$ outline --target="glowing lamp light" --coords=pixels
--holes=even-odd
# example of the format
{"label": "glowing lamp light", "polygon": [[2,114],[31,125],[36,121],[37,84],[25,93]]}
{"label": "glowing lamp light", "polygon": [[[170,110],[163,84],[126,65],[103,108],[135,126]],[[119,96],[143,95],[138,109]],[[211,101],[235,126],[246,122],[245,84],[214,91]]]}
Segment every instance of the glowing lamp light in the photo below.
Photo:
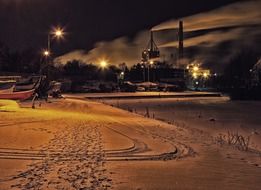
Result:
{"label": "glowing lamp light", "polygon": [[199,69],[199,67],[198,66],[194,66],[193,69],[193,71],[198,71]]}
{"label": "glowing lamp light", "polygon": [[59,38],[57,39],[63,38],[64,34],[65,34],[63,29],[59,27],[55,28],[54,28],[52,33],[54,37]]}
{"label": "glowing lamp light", "polygon": [[203,77],[205,78],[208,78],[208,73],[203,73]]}
{"label": "glowing lamp light", "polygon": [[192,75],[195,80],[197,77],[197,73],[194,72]]}
{"label": "glowing lamp light", "polygon": [[43,53],[44,56],[48,57],[50,54],[51,53],[47,50],[44,50]]}
{"label": "glowing lamp light", "polygon": [[106,68],[108,64],[105,60],[103,60],[100,62],[100,66],[103,68]]}
{"label": "glowing lamp light", "polygon": [[55,33],[56,36],[58,37],[62,36],[62,31],[61,30],[57,30]]}
{"label": "glowing lamp light", "polygon": [[154,62],[152,61],[148,62],[152,65]]}

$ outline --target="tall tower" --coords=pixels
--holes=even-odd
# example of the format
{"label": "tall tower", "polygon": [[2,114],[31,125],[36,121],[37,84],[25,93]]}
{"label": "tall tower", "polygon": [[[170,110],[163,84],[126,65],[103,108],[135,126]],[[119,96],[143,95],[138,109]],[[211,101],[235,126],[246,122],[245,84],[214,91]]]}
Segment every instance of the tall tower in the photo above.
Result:
{"label": "tall tower", "polygon": [[182,59],[184,55],[183,54],[184,45],[183,42],[184,38],[183,33],[183,21],[179,21],[179,28],[178,35],[179,45],[178,50],[179,48],[178,52],[179,50],[179,56],[178,54],[179,59]]}
{"label": "tall tower", "polygon": [[150,36],[150,40],[148,44],[146,49],[144,51],[143,49],[142,56],[142,61],[146,62],[152,59],[159,58],[160,56],[160,52],[155,42],[154,43],[153,31],[151,31]]}

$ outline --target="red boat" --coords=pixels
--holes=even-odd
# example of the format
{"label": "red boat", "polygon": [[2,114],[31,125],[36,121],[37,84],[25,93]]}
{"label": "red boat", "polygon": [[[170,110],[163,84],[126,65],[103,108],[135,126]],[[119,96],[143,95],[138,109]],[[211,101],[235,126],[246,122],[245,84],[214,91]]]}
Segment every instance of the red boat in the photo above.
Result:
{"label": "red boat", "polygon": [[17,92],[5,93],[0,93],[0,99],[4,99],[17,100],[25,100],[31,97],[32,97],[32,96],[34,93],[35,89],[30,90]]}
{"label": "red boat", "polygon": [[0,79],[0,94],[5,93],[12,93],[14,90],[16,81],[14,80],[9,80],[1,81]]}

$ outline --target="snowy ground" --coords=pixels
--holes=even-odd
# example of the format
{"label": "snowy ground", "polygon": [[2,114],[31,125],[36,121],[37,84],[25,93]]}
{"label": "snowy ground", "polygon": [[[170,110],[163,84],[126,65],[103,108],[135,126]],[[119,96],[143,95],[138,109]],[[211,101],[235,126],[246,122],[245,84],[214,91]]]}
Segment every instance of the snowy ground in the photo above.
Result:
{"label": "snowy ground", "polygon": [[208,97],[215,97],[220,96],[220,93],[210,92],[200,92],[190,91],[187,91],[183,92],[133,92],[125,92],[105,93],[78,93],[68,94],[64,94],[64,97],[71,98],[78,98],[82,99],[84,97],[90,99],[118,99],[135,98],[133,99],[142,98],[147,98],[172,97],[186,97],[190,96],[195,97],[203,96]]}
{"label": "snowy ground", "polygon": [[[142,116],[96,102],[69,99],[54,101],[50,103],[43,103],[34,110],[29,108],[29,104],[22,104],[22,109],[13,101],[0,101],[0,189],[259,189],[261,183],[260,179],[261,175],[260,155],[252,152],[243,152],[229,146],[216,144],[213,140],[212,134],[196,128],[177,124],[175,125],[153,119],[146,118]],[[123,101],[115,104],[124,106]],[[139,101],[140,109],[144,108]]]}
{"label": "snowy ground", "polygon": [[247,137],[249,136],[252,143],[251,147],[261,151],[261,119],[260,114],[261,102],[247,101],[232,101],[227,97],[199,97],[197,98],[176,98],[142,99],[137,100],[133,99],[117,100],[103,100],[102,102],[143,115],[149,115],[150,118],[154,118],[177,124],[189,126],[191,128],[199,129],[212,134],[213,135],[226,134],[228,131],[233,132],[237,132]]}

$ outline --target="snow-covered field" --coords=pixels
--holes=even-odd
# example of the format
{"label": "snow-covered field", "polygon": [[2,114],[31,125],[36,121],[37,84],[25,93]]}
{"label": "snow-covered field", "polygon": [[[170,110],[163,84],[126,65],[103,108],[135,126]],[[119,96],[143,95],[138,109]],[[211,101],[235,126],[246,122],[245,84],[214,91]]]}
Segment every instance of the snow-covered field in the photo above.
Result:
{"label": "snow-covered field", "polygon": [[136,100],[132,99],[114,100],[103,100],[105,103],[139,114],[162,120],[183,126],[184,125],[211,133],[213,135],[225,134],[228,132],[237,132],[247,137],[249,136],[252,143],[251,147],[261,151],[261,116],[260,114],[261,102],[249,101],[230,101],[228,97],[199,97],[197,98],[170,98],[148,99],[140,99]]}
{"label": "snow-covered field", "polygon": [[[222,144],[222,146],[213,139],[213,133],[203,129],[208,127],[198,128],[197,120],[208,120],[209,117],[214,117],[217,124],[220,118],[211,115],[210,111],[201,112],[202,117],[190,121],[192,125],[180,123],[185,121],[181,117],[187,118],[186,123],[193,115],[193,104],[180,110],[180,117],[177,110],[173,115],[172,104],[168,101],[165,104],[163,99],[160,102],[156,100],[138,100],[138,102],[114,102],[120,106],[128,105],[128,109],[136,109],[136,112],[144,112],[144,105],[150,105],[149,109],[150,115],[154,113],[155,118],[157,113],[161,113],[164,115],[167,113],[174,119],[175,125],[146,117],[96,102],[88,101],[88,100],[73,100],[74,99],[56,100],[51,103],[42,102],[41,107],[37,106],[36,109],[31,109],[29,104],[22,104],[22,108],[12,101],[0,101],[0,189],[260,189],[261,165],[259,152],[240,151],[228,145]],[[179,105],[182,108],[185,101]],[[213,126],[213,132],[217,126]],[[185,109],[191,107],[190,111]],[[161,110],[166,110],[165,114]],[[254,135],[258,136],[258,131]],[[188,116],[182,114],[187,113]]]}

